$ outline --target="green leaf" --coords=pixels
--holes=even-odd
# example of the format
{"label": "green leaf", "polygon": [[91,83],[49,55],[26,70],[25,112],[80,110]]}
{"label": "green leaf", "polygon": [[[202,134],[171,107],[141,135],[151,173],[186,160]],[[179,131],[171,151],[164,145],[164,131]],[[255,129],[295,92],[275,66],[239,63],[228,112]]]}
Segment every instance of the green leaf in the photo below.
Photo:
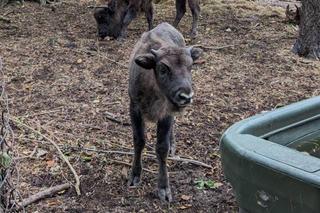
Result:
{"label": "green leaf", "polygon": [[0,167],[3,168],[8,168],[11,164],[12,160],[10,156],[5,152],[4,153],[0,153]]}
{"label": "green leaf", "polygon": [[219,187],[223,185],[222,183],[213,181],[214,180],[197,180],[195,181],[196,187],[196,188],[201,190],[206,189],[214,189]]}

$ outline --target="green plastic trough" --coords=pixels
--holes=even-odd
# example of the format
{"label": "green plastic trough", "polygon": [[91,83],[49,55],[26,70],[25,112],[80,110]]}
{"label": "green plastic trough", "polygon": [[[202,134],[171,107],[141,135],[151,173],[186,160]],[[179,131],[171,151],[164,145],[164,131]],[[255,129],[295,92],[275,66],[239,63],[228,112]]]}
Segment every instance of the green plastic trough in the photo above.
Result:
{"label": "green plastic trough", "polygon": [[291,147],[296,147],[300,144],[320,137],[320,97],[316,97],[280,108],[270,112],[260,114],[236,123],[226,130],[221,139],[220,145],[222,164],[224,173],[227,179],[231,184],[234,190],[236,198],[240,207],[240,212],[260,213],[320,213],[320,159],[294,149]]}

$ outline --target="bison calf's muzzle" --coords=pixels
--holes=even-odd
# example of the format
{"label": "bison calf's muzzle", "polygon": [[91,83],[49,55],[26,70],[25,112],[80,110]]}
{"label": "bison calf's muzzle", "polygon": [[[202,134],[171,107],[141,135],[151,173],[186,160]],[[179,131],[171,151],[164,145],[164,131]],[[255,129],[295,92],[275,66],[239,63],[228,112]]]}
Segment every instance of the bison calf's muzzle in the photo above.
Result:
{"label": "bison calf's muzzle", "polygon": [[184,107],[191,103],[192,103],[193,93],[192,91],[188,93],[187,93],[182,90],[180,90],[176,93],[175,100],[178,104],[180,107]]}
{"label": "bison calf's muzzle", "polygon": [[175,149],[174,126],[174,115],[182,110],[192,102],[193,97],[191,68],[194,62],[202,53],[201,49],[193,47],[186,47],[183,36],[173,27],[167,23],[162,23],[152,30],[143,34],[140,40],[136,45],[131,56],[129,67],[130,72],[129,85],[130,109],[130,115],[132,126],[134,149],[134,155],[131,175],[128,184],[130,186],[136,186],[140,181],[142,169],[141,155],[145,145],[145,121],[157,122],[157,134],[156,153],[159,164],[158,187],[158,195],[161,200],[171,201],[172,199],[166,162],[169,151],[173,154]]}

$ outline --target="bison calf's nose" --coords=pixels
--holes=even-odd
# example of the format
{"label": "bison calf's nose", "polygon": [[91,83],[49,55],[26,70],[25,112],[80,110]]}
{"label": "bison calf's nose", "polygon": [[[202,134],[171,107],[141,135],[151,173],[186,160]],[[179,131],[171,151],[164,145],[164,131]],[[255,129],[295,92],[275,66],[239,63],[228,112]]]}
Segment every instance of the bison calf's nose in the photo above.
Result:
{"label": "bison calf's nose", "polygon": [[175,96],[176,101],[180,106],[184,106],[188,104],[192,103],[192,99],[194,94],[193,94],[192,90],[191,92],[186,92],[183,90],[179,90],[176,94],[176,98]]}

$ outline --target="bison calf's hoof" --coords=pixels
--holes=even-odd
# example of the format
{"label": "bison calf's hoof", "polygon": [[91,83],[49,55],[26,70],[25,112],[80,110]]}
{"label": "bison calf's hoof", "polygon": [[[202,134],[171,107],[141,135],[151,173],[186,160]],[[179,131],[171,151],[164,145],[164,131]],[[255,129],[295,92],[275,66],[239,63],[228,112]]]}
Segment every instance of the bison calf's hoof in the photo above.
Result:
{"label": "bison calf's hoof", "polygon": [[159,188],[158,191],[158,197],[159,197],[161,201],[165,201],[170,202],[172,201],[172,197],[170,188],[169,187],[167,188]]}
{"label": "bison calf's hoof", "polygon": [[138,176],[131,176],[129,179],[128,183],[128,187],[133,188],[138,186],[140,182],[140,177]]}

